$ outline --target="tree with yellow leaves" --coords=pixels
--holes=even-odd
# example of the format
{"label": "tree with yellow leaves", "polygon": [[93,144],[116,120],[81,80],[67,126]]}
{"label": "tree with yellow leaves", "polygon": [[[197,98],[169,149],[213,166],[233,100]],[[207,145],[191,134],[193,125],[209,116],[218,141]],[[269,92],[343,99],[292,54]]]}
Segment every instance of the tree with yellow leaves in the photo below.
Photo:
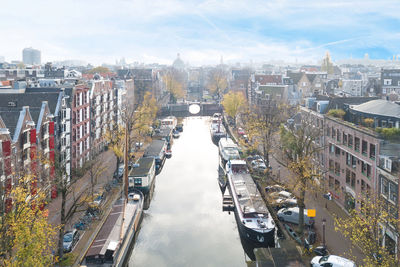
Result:
{"label": "tree with yellow leaves", "polygon": [[251,144],[254,149],[258,150],[261,145],[263,156],[268,167],[269,165],[269,155],[272,149],[273,145],[273,141],[274,134],[278,132],[280,124],[286,120],[288,116],[287,112],[288,108],[287,106],[274,100],[270,100],[264,106],[253,107],[246,112],[242,116],[242,120],[244,123],[244,127],[247,133],[250,140],[252,140]]}
{"label": "tree with yellow leaves", "polygon": [[245,109],[247,103],[243,93],[239,92],[229,92],[223,96],[222,104],[226,113],[236,121],[236,117],[237,115],[240,111]]}
{"label": "tree with yellow leaves", "polygon": [[335,230],[340,231],[343,235],[351,240],[353,244],[357,245],[362,251],[365,256],[364,261],[364,265],[369,267],[376,266],[388,267],[393,266],[399,266],[399,262],[392,253],[381,244],[384,237],[384,233],[388,227],[397,227],[399,221],[396,217],[396,215],[389,212],[388,211],[389,202],[382,199],[377,196],[361,195],[358,198],[358,207],[350,212],[350,216],[343,218],[335,217]]}
{"label": "tree with yellow leaves", "polygon": [[166,88],[170,94],[170,103],[176,103],[177,99],[184,98],[186,94],[185,89],[182,72],[181,74],[178,70],[177,70],[173,68],[167,68],[163,76],[163,80]]}
{"label": "tree with yellow leaves", "polygon": [[218,67],[214,69],[213,69],[209,72],[207,86],[211,95],[216,95],[220,101],[220,99],[223,93],[224,93],[228,86],[227,73],[222,67]]}
{"label": "tree with yellow leaves", "polygon": [[128,128],[128,147],[131,147],[133,143],[143,141],[146,135],[150,133],[152,125],[157,115],[158,107],[156,100],[150,92],[146,92],[143,98],[143,102],[135,109],[134,100],[130,99],[122,106],[120,111],[123,124],[107,130],[105,137],[108,143],[108,147],[113,151],[117,158],[117,170],[122,160],[124,154],[125,140],[125,129]]}
{"label": "tree with yellow leaves", "polygon": [[35,195],[31,194],[30,186],[32,182],[32,177],[27,176],[19,178],[19,184],[12,190],[10,195],[13,200],[13,206],[10,212],[1,218],[7,229],[6,233],[0,232],[0,239],[7,239],[8,248],[3,252],[3,256],[0,260],[1,266],[52,266],[56,260],[53,250],[56,245],[56,239],[57,227],[52,226],[47,220],[48,210],[44,208],[45,200],[45,196],[44,192],[39,190]]}

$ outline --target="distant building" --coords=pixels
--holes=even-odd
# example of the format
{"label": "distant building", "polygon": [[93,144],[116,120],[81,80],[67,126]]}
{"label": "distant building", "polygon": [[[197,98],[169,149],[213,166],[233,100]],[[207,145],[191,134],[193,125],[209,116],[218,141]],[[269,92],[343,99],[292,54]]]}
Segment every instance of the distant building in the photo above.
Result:
{"label": "distant building", "polygon": [[30,48],[26,48],[24,49],[23,50],[23,63],[27,65],[40,65],[41,63],[41,51],[36,49]]}
{"label": "distant building", "polygon": [[185,65],[183,61],[180,57],[180,55],[178,52],[177,57],[174,61],[172,65],[175,69],[182,70],[186,69],[185,68]]}
{"label": "distant building", "polygon": [[6,62],[5,61],[5,60],[4,56],[0,56],[0,63]]}
{"label": "distant building", "polygon": [[381,72],[381,77],[382,95],[385,96],[390,94],[391,93],[396,93],[398,96],[400,93],[400,69],[382,69]]}

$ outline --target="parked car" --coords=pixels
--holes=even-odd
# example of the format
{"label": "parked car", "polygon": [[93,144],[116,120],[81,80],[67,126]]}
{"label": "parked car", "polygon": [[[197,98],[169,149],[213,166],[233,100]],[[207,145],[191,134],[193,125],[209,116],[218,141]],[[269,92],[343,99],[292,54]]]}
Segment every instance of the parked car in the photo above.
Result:
{"label": "parked car", "polygon": [[[299,224],[299,208],[297,207],[294,207],[290,208],[286,208],[280,209],[277,213],[277,215],[278,219],[284,222],[288,222],[296,224]],[[310,226],[312,226],[314,223],[314,219],[311,218],[307,216],[307,209],[304,209],[304,224]]]}
{"label": "parked car", "polygon": [[286,208],[296,207],[298,206],[297,201],[295,198],[289,198],[291,199],[283,198],[280,198],[273,200],[271,204],[273,208],[277,211],[281,209]]}
{"label": "parked car", "polygon": [[317,256],[312,259],[310,263],[311,267],[356,267],[356,264],[351,260],[338,256],[333,255],[330,255],[326,256]]}
{"label": "parked car", "polygon": [[124,172],[124,164],[120,164],[118,168],[114,174],[114,177],[120,179],[122,179]]}
{"label": "parked car", "polygon": [[79,240],[80,235],[78,230],[77,229],[73,229],[73,230],[65,232],[63,239],[63,246],[64,252],[71,252],[73,248],[75,245]]}
{"label": "parked car", "polygon": [[285,188],[280,185],[276,184],[277,185],[273,185],[265,187],[265,192],[269,193],[273,192],[277,192],[285,190]]}
{"label": "parked car", "polygon": [[263,171],[267,169],[266,165],[262,159],[256,159],[252,161],[251,160],[251,165],[254,170],[256,170]]}
{"label": "parked car", "polygon": [[98,207],[102,204],[105,199],[105,193],[102,191],[95,193],[94,196],[93,201],[89,204],[91,205],[89,206]]}

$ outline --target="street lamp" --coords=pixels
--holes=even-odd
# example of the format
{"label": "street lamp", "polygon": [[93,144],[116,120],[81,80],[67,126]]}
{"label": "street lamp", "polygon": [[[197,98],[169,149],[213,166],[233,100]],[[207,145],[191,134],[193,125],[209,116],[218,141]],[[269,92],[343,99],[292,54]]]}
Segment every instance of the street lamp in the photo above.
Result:
{"label": "street lamp", "polygon": [[324,218],[323,217],[322,222],[323,237],[322,241],[323,243],[324,248],[326,246],[325,233],[326,219]]}
{"label": "street lamp", "polygon": [[278,166],[278,180],[280,183],[280,166]]}

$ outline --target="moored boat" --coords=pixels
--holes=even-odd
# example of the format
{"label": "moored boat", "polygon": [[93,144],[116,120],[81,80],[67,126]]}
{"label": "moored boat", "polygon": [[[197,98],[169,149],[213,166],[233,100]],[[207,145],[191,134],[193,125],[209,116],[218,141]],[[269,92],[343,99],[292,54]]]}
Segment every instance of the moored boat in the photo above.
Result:
{"label": "moored boat", "polygon": [[228,138],[221,138],[219,141],[218,145],[219,147],[220,165],[223,170],[225,170],[225,166],[226,164],[229,160],[238,159],[240,158],[239,150],[238,146],[234,143],[232,139]]}
{"label": "moored boat", "polygon": [[155,166],[156,166],[154,158],[150,157],[146,157],[144,158],[140,158],[137,162],[137,166],[131,169],[128,177],[129,183],[129,187],[128,189],[130,193],[135,188],[143,192],[145,196],[149,191],[155,181]]}
{"label": "moored boat", "polygon": [[167,142],[163,140],[153,140],[152,142],[147,148],[144,153],[143,157],[151,157],[155,159],[156,169],[156,173],[157,175],[160,171],[165,160],[166,152],[168,148]]}
{"label": "moored boat", "polygon": [[211,119],[210,130],[211,137],[214,144],[218,144],[219,140],[223,137],[226,137],[226,132],[225,128],[222,123],[222,118],[221,114],[217,113],[215,113]]}
{"label": "moored boat", "polygon": [[235,210],[234,211],[239,230],[243,236],[258,246],[263,247],[275,247],[275,234],[276,228],[275,223],[265,204],[259,191],[250,174],[245,161],[243,160],[230,160],[226,165],[226,169],[229,187],[230,192],[234,201]]}
{"label": "moored boat", "polygon": [[125,266],[127,261],[127,255],[137,232],[142,218],[144,196],[141,191],[135,189],[129,194],[128,201],[124,198],[119,199],[114,203],[111,211],[107,217],[88,250],[85,256],[83,264],[87,266]]}
{"label": "moored boat", "polygon": [[174,130],[177,125],[177,118],[173,116],[169,116],[165,118],[160,121],[161,125],[160,124],[160,128],[168,128]]}

